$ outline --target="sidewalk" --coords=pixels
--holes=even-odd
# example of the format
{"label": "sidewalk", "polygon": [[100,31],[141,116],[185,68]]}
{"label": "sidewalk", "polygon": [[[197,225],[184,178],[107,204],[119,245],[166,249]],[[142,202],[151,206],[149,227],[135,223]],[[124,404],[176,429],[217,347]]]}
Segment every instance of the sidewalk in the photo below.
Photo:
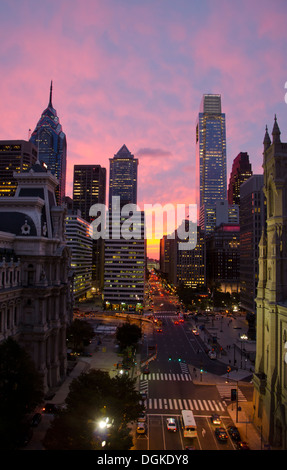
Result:
{"label": "sidewalk", "polygon": [[[214,385],[222,383],[231,382],[240,386],[240,382],[245,383],[251,382],[254,369],[254,364],[248,357],[243,354],[244,351],[248,353],[249,357],[255,357],[256,351],[256,342],[241,341],[238,335],[246,334],[248,329],[248,325],[244,316],[237,316],[236,318],[226,317],[220,317],[212,322],[207,323],[202,331],[199,329],[201,338],[207,347],[211,348],[210,342],[210,338],[216,336],[217,340],[218,349],[222,348],[224,352],[217,354],[217,360],[224,363],[232,368],[230,372],[220,376],[209,373],[203,373],[194,383],[200,385],[207,384]],[[260,450],[264,449],[264,443],[261,438],[260,432],[253,423],[253,416],[254,410],[252,401],[239,402],[240,411],[236,411],[236,403],[229,404],[227,408],[230,416],[234,424],[239,430],[242,440],[248,443],[251,450]]]}
{"label": "sidewalk", "polygon": [[[117,374],[116,364],[120,361],[116,350],[113,335],[109,338],[105,338],[98,350],[94,352],[92,357],[80,357],[72,371],[65,381],[56,392],[54,398],[49,402],[61,405],[64,404],[66,398],[69,392],[69,388],[72,380],[91,368],[107,370],[112,377]],[[252,422],[252,418],[253,406],[252,402],[240,402],[241,411],[236,414],[235,404],[228,405],[228,411],[231,418],[234,423],[239,429],[242,439],[248,443],[251,450],[258,450],[262,449],[262,444],[260,434]],[[208,373],[204,373],[201,380],[200,376],[195,380],[193,380],[194,384],[202,385],[207,384],[217,384],[226,382],[226,375],[220,376]],[[246,378],[247,374],[251,376],[250,370],[245,369],[236,371],[229,373],[229,381],[235,380],[240,381],[241,377]],[[232,338],[232,329],[227,330],[227,326],[223,326],[226,337],[221,333],[220,339],[222,346],[231,342]],[[228,364],[230,360],[233,360],[233,351],[229,351],[227,354],[217,359]],[[200,331],[200,335],[203,340],[207,341],[209,336],[208,329],[207,332]],[[133,376],[139,380],[139,375],[137,370],[133,370]],[[247,367],[253,367],[249,361]],[[95,344],[92,344],[90,349],[95,348]],[[136,364],[140,364],[139,356]],[[229,330],[229,336],[226,334]],[[238,422],[235,421],[238,416]]]}
{"label": "sidewalk", "polygon": [[240,336],[247,337],[248,328],[248,324],[244,316],[236,315],[236,317],[220,317],[206,323],[198,322],[204,324],[204,329],[199,329],[200,337],[209,349],[213,347],[212,340],[216,336],[216,342],[214,346],[217,351],[217,360],[231,367],[232,370],[228,373],[227,370],[223,377],[235,380],[244,380],[252,379],[254,368],[254,362],[256,351],[256,343],[247,339],[241,339]]}

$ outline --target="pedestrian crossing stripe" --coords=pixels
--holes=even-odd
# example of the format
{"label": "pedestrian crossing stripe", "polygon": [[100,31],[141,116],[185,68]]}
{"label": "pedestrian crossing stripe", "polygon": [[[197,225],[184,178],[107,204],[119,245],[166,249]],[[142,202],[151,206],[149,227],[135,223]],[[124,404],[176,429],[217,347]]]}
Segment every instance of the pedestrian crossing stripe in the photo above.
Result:
{"label": "pedestrian crossing stripe", "polygon": [[238,401],[247,401],[247,399],[242,392],[239,387],[236,387],[236,385],[228,383],[223,383],[225,384],[217,384],[217,388],[222,399],[231,399],[231,389],[237,389],[238,391]]}
{"label": "pedestrian crossing stripe", "polygon": [[151,373],[147,376],[146,374],[141,374],[140,376],[140,380],[146,379],[147,380],[166,380],[185,381],[191,381],[192,379],[191,375],[186,373],[182,374],[168,373]]}
{"label": "pedestrian crossing stripe", "polygon": [[193,411],[201,411],[220,412],[225,411],[225,406],[221,401],[215,400],[184,399],[162,398],[148,398],[145,402],[146,408],[150,410],[176,410],[189,409]]}

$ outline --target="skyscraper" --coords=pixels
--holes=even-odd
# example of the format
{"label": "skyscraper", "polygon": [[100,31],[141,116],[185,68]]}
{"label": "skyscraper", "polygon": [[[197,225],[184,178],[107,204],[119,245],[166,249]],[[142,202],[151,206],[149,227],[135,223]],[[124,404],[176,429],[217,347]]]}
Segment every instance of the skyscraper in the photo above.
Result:
{"label": "skyscraper", "polygon": [[[101,167],[100,165],[75,165],[74,168],[73,193],[73,209],[81,211],[81,217],[90,223],[93,218],[89,214],[90,208],[95,204],[101,204],[105,205],[106,201],[106,169]],[[94,288],[102,290],[103,285],[104,261],[104,245],[102,239],[93,239],[92,262],[92,283]]]}
{"label": "skyscraper", "polygon": [[251,165],[249,161],[249,156],[247,152],[240,152],[235,159],[234,159],[230,176],[229,184],[228,189],[228,202],[230,205],[235,204],[240,205],[240,188],[241,184],[249,178],[252,174],[252,169]]}
{"label": "skyscraper", "polygon": [[22,140],[0,140],[0,196],[14,196],[17,188],[17,181],[13,175],[14,172],[19,173],[25,171],[37,161],[37,150],[33,143]]}
{"label": "skyscraper", "polygon": [[106,169],[101,167],[100,165],[74,165],[73,194],[73,210],[81,210],[81,215],[86,221],[91,222],[91,217],[89,213],[91,206],[95,204],[106,204]]}
{"label": "skyscraper", "polygon": [[111,210],[112,196],[120,196],[121,200],[121,206],[129,203],[136,204],[137,202],[137,177],[138,159],[135,158],[124,144],[114,157],[110,159],[110,169],[109,192],[109,207]]}
{"label": "skyscraper", "polygon": [[221,109],[221,95],[213,94],[205,94],[203,96],[196,126],[196,157],[198,194],[199,224],[204,231],[209,232],[214,228],[215,222],[214,214],[216,201],[221,200],[226,200],[227,196],[226,155],[226,138],[225,115]]}
{"label": "skyscraper", "polygon": [[43,112],[29,140],[35,145],[38,150],[38,158],[40,162],[44,162],[47,168],[55,175],[59,182],[59,185],[56,190],[56,195],[57,203],[60,204],[64,203],[66,182],[66,165],[67,149],[66,136],[62,129],[57,113],[52,104],[52,83],[51,81],[50,92],[50,96],[48,106]]}
{"label": "skyscraper", "polygon": [[[128,310],[133,309],[142,308],[144,300],[144,294],[146,259],[145,226],[144,211],[135,211],[133,215],[135,221],[132,232],[127,232],[123,236],[123,229],[129,221],[129,215],[123,213],[122,209],[125,204],[137,204],[137,170],[138,162],[124,144],[119,151],[110,162],[109,203],[109,208],[107,226],[107,232],[110,236],[105,241],[105,260],[104,283],[104,300],[107,308],[110,304],[115,308]],[[113,201],[112,197],[120,197],[120,203]],[[114,211],[120,211],[115,221]],[[116,236],[112,235],[115,229],[117,229]]]}
{"label": "skyscraper", "polygon": [[[263,175],[253,175],[240,186],[240,279],[240,301],[243,309],[247,311],[247,317],[250,327],[255,323],[256,306],[255,302],[258,279],[258,265],[259,243],[266,219],[266,200],[263,191],[263,184],[264,182]],[[251,327],[250,335],[254,332]]]}

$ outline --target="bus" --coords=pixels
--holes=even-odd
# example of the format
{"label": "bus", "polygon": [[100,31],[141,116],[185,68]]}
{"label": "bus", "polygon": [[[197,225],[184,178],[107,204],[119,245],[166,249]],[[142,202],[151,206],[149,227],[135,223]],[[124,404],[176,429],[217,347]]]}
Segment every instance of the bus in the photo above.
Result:
{"label": "bus", "polygon": [[186,437],[193,438],[197,436],[197,428],[193,413],[191,410],[182,410],[181,413],[181,417],[183,432],[184,437]]}

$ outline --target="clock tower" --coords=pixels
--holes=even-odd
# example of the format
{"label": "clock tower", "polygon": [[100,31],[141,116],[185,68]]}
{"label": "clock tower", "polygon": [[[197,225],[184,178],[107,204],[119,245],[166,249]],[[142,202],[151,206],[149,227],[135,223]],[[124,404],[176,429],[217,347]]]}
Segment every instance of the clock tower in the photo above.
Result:
{"label": "clock tower", "polygon": [[287,143],[281,142],[279,126],[275,115],[271,141],[266,127],[264,142],[263,162],[264,178],[264,190],[267,206],[266,230],[263,230],[259,246],[259,276],[256,301],[257,307],[257,331],[255,372],[253,377],[254,389],[254,420],[262,432],[263,441],[277,448],[287,450]]}

